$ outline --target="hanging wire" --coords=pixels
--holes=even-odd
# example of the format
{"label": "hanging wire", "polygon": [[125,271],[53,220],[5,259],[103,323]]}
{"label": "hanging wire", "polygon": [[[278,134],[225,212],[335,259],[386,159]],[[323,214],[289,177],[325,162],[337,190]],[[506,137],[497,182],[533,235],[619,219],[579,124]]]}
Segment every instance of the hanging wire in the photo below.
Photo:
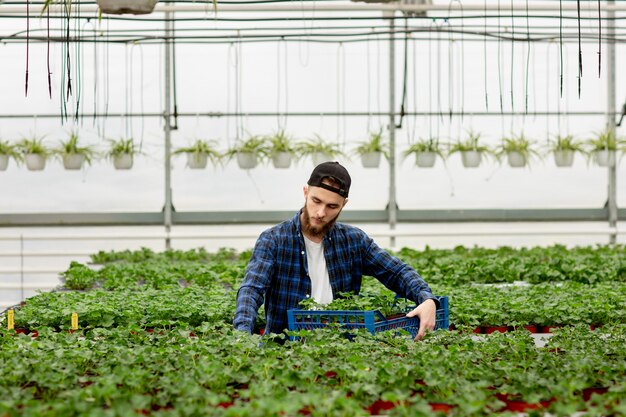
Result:
{"label": "hanging wire", "polygon": [[511,29],[512,33],[511,38],[511,61],[510,84],[510,91],[511,111],[513,112],[515,111],[514,106],[514,77],[515,59],[514,61],[515,56],[514,52],[515,40],[515,22],[513,10],[513,0],[510,1],[511,8]]}
{"label": "hanging wire", "polygon": [[[97,88],[99,79],[98,78],[98,58],[97,60],[98,55],[97,53],[98,49],[98,45],[95,43],[97,30],[95,24],[93,33],[94,39],[94,46],[93,44],[94,52],[94,68],[93,97],[93,111],[92,126],[95,126],[96,122],[97,104],[97,93],[98,89]],[[100,24],[100,20],[98,18],[98,25]]]}
{"label": "hanging wire", "polygon": [[124,79],[125,93],[124,104],[125,108],[124,119],[124,133],[125,139],[132,137],[130,131],[130,125],[129,127],[130,119],[129,115],[130,111],[130,102],[132,95],[132,79],[130,65],[128,44],[126,42],[124,45]]}
{"label": "hanging wire", "polygon": [[[237,56],[236,65],[236,110],[238,114],[237,125],[237,132],[236,139],[243,138],[244,134],[243,120],[242,111],[242,69],[243,65],[242,60],[242,44],[239,40],[236,45],[236,52]],[[240,38],[241,33],[238,29],[237,33]]]}
{"label": "hanging wire", "polygon": [[562,54],[563,46],[563,17],[562,0],[559,0],[559,31],[560,53],[560,95],[562,98],[563,90],[563,52]]}
{"label": "hanging wire", "polygon": [[526,8],[526,28],[527,46],[527,50],[525,74],[525,115],[528,114],[528,100],[529,78],[529,73],[531,49],[532,46],[530,40],[530,35],[529,12],[529,4],[528,0],[525,1]]}
{"label": "hanging wire", "polygon": [[577,13],[578,35],[578,59],[579,63],[578,84],[578,97],[580,100],[581,88],[581,84],[583,73],[583,60],[582,56],[581,33],[581,19],[580,0],[577,0]]}
{"label": "hanging wire", "polygon": [[[74,49],[75,57],[75,68],[76,80],[75,89],[76,89],[74,97],[75,102],[75,106],[74,119],[77,120],[79,119],[80,104],[82,89],[82,71],[80,70],[81,66],[81,60],[82,58],[81,53],[82,43],[74,43],[75,47]],[[74,34],[75,38],[80,38],[80,2],[77,2],[75,15],[75,19]]]}
{"label": "hanging wire", "polygon": [[[310,21],[311,22],[310,27],[307,28],[307,20],[305,15],[304,6],[304,2],[301,2],[302,7],[303,27],[305,35],[305,38],[309,38],[313,31],[314,22],[313,18],[315,15],[315,10],[316,2],[312,2],[313,8]],[[306,46],[306,51],[305,60],[303,60],[302,53],[302,42],[298,40],[298,56],[300,64],[305,67],[309,65],[310,51],[310,46],[309,42],[303,42]]]}
{"label": "hanging wire", "polygon": [[[227,86],[226,103],[226,107],[227,111],[230,111],[231,105],[231,89],[232,91],[231,82],[231,73],[230,69],[234,67],[231,61],[233,56],[234,44],[231,42],[229,45],[227,52],[227,64],[226,72]],[[230,122],[231,118],[226,118],[226,131],[227,145],[230,149]]]}
{"label": "hanging wire", "polygon": [[[455,87],[454,84],[454,59],[455,41],[452,28],[450,24],[451,5],[454,0],[449,2],[448,9],[448,15],[444,21],[447,26],[448,36],[448,78],[449,82],[448,89],[448,109],[449,121],[453,120],[452,119],[454,100]],[[451,127],[449,123],[448,128]]]}
{"label": "hanging wire", "polygon": [[598,53],[597,51],[598,57],[598,78],[600,78],[601,72],[601,58],[602,36],[602,26],[601,5],[601,1],[599,0],[597,1],[598,7]]}
{"label": "hanging wire", "polygon": [[381,93],[381,63],[382,61],[381,56],[381,52],[380,43],[378,33],[376,37],[377,55],[376,59],[377,65],[377,78],[376,82],[377,88],[377,105],[378,117],[379,125],[383,125],[384,123],[381,118],[382,118]]}
{"label": "hanging wire", "polygon": [[50,101],[52,98],[52,88],[50,62],[50,12],[49,8],[46,9],[47,13],[47,52],[46,56],[47,66],[47,71],[48,89]]}
{"label": "hanging wire", "polygon": [[171,128],[174,130],[178,129],[178,120],[177,83],[177,64],[176,53],[177,49],[176,34],[176,19],[172,19],[171,23],[172,37],[171,43],[172,49],[172,55],[173,59],[171,60],[172,72],[172,88],[173,108],[174,124]]}
{"label": "hanging wire", "polygon": [[483,35],[483,47],[484,69],[484,86],[485,100],[486,110],[489,111],[488,88],[488,75],[487,52],[487,0],[484,0],[484,17],[483,24],[484,22]]}
{"label": "hanging wire", "polygon": [[408,20],[405,15],[404,52],[403,60],[404,58],[403,69],[403,86],[401,103],[400,112],[400,118],[399,122],[396,126],[396,128],[402,128],[402,123],[405,115],[407,95],[408,71],[408,49],[409,37],[410,35],[408,31]]}
{"label": "hanging wire", "polygon": [[[442,27],[438,26],[437,35],[437,73],[441,75],[441,28]],[[439,121],[443,123],[443,115],[441,101],[441,78],[440,75],[437,79],[437,99],[438,105]],[[444,24],[448,22],[444,19]]]}
{"label": "hanging wire", "polygon": [[26,59],[25,80],[25,97],[29,96],[28,95],[29,70],[29,57],[30,25],[29,0],[27,0],[26,3],[27,15],[26,20],[27,18],[26,27],[27,25],[26,32]]}
{"label": "hanging wire", "polygon": [[433,93],[432,89],[433,84],[432,71],[433,62],[432,55],[432,37],[431,39],[432,29],[433,25],[436,24],[436,20],[433,18],[431,22],[431,30],[428,31],[428,35],[429,39],[428,44],[428,77],[429,101],[429,105],[428,109],[430,113],[428,117],[429,123],[429,138],[432,138],[432,99]]}
{"label": "hanging wire", "polygon": [[366,86],[367,94],[367,108],[368,112],[366,130],[367,128],[367,133],[371,132],[371,117],[372,119],[371,102],[371,54],[370,50],[371,42],[368,41],[366,44],[366,76],[367,82]]}
{"label": "hanging wire", "polygon": [[[502,56],[502,50],[501,39],[502,38],[498,37],[497,61],[498,75],[499,94],[500,104],[500,110],[503,114],[503,109],[502,76],[501,64]],[[501,11],[501,7],[500,0],[498,0],[497,9],[498,7],[498,17],[497,19],[498,23],[498,27],[501,27],[500,17]]]}
{"label": "hanging wire", "polygon": [[415,137],[417,124],[418,102],[417,68],[416,63],[417,63],[416,42],[414,39],[412,42],[412,63],[413,61],[412,78],[413,76],[412,82],[414,91],[413,96],[413,110],[415,114],[413,118],[413,124],[410,130],[409,144],[415,143]]}

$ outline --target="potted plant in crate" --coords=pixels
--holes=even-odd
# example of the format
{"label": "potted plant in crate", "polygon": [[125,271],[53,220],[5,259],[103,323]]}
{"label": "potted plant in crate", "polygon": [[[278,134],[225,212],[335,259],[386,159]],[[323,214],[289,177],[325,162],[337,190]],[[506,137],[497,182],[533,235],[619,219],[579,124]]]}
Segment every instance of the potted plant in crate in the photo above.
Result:
{"label": "potted plant in crate", "polygon": [[307,141],[302,142],[297,145],[297,150],[301,156],[306,156],[310,155],[315,166],[319,165],[321,163],[333,160],[340,156],[346,157],[345,155],[341,150],[338,144],[328,142],[323,140],[320,135],[316,134],[314,138]]}
{"label": "potted plant in crate", "polygon": [[589,147],[589,151],[598,166],[607,167],[615,163],[616,152],[617,152],[620,145],[623,145],[624,141],[617,138],[615,132],[607,130],[595,133],[595,137],[589,139],[586,143]]}
{"label": "potted plant in crate", "polygon": [[176,149],[173,153],[173,155],[186,154],[187,158],[187,166],[192,169],[202,169],[206,168],[209,158],[214,166],[221,161],[222,155],[217,149],[217,142],[213,140],[209,140],[197,139],[189,146]]}
{"label": "potted plant in crate", "polygon": [[132,138],[121,138],[118,140],[109,140],[110,144],[110,148],[106,155],[112,159],[115,169],[120,170],[127,170],[132,168],[134,161],[134,156],[137,152],[134,142]]}
{"label": "potted plant in crate", "polygon": [[64,168],[67,170],[79,170],[86,161],[89,165],[90,164],[95,153],[91,146],[78,146],[78,140],[79,138],[77,132],[71,132],[70,137],[66,140],[61,142],[59,147],[54,150],[55,154],[60,156],[62,160]]}
{"label": "potted plant in crate", "polygon": [[359,146],[354,149],[354,153],[361,157],[362,166],[366,168],[375,168],[379,167],[382,155],[383,156],[388,159],[388,144],[383,140],[382,127],[379,131],[370,133],[369,139],[360,143]]}
{"label": "potted plant in crate", "polygon": [[243,169],[251,169],[257,166],[259,162],[264,160],[268,154],[267,144],[265,138],[258,136],[251,136],[247,139],[242,141],[238,141],[234,146],[227,151],[226,156],[229,158],[235,157],[240,168]]}
{"label": "potted plant in crate", "polygon": [[574,138],[573,135],[556,135],[554,140],[549,140],[549,145],[548,143],[549,150],[554,156],[555,163],[557,167],[570,167],[573,165],[575,153],[580,153],[584,155],[585,153],[582,143]]}
{"label": "potted plant in crate", "polygon": [[433,167],[436,161],[436,157],[439,156],[444,160],[443,146],[438,139],[432,137],[427,139],[421,139],[409,146],[403,153],[405,159],[412,155],[415,155],[415,162],[418,167],[427,168]]}
{"label": "potted plant in crate", "polygon": [[271,158],[274,167],[283,169],[290,168],[293,157],[296,156],[296,150],[292,138],[283,131],[285,130],[281,130],[266,138],[268,143],[268,153]]}
{"label": "potted plant in crate", "polygon": [[526,137],[523,132],[521,134],[503,138],[501,143],[497,151],[497,156],[500,158],[506,155],[510,167],[525,167],[533,156],[539,156],[539,153],[534,148],[533,142]]}
{"label": "potted plant in crate", "polygon": [[22,154],[28,170],[35,171],[39,171],[45,168],[46,161],[52,152],[43,142],[43,138],[37,138],[35,137],[31,139],[23,139],[16,145]]}
{"label": "potted plant in crate", "polygon": [[18,150],[16,145],[10,143],[6,141],[0,140],[0,171],[4,171],[7,170],[10,158],[16,159],[16,162],[21,162],[22,156]]}
{"label": "potted plant in crate", "polygon": [[480,137],[480,133],[476,133],[471,130],[468,132],[468,136],[466,140],[452,144],[449,150],[449,156],[457,152],[461,154],[462,162],[464,167],[469,168],[478,167],[482,161],[483,155],[490,155],[492,152],[488,146],[479,143]]}

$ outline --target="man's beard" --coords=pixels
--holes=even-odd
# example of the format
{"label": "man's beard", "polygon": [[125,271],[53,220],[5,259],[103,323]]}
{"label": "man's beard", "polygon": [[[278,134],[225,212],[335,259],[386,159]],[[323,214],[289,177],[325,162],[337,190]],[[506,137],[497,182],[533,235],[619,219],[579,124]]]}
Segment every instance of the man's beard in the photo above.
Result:
{"label": "man's beard", "polygon": [[340,213],[331,220],[325,223],[320,226],[315,226],[311,224],[311,217],[309,213],[305,204],[303,208],[304,219],[302,224],[303,232],[308,235],[314,237],[321,238],[325,236],[325,235],[335,223]]}

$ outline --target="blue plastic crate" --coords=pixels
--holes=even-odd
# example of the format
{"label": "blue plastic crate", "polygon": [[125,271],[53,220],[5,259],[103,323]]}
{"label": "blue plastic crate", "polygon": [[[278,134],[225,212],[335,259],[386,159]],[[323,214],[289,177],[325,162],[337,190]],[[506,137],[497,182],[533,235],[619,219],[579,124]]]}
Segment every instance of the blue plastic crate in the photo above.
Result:
{"label": "blue plastic crate", "polygon": [[[373,334],[384,331],[396,329],[403,329],[407,331],[414,337],[417,335],[419,328],[419,319],[415,317],[411,318],[403,316],[395,318],[387,318],[381,314],[379,310],[370,310],[366,311],[360,310],[305,310],[293,309],[288,311],[288,330],[312,330],[329,326],[329,325],[342,327],[348,329],[366,329]],[[449,319],[448,296],[437,296],[440,306],[436,313],[436,320],[435,329],[441,329],[448,330],[449,326]]]}

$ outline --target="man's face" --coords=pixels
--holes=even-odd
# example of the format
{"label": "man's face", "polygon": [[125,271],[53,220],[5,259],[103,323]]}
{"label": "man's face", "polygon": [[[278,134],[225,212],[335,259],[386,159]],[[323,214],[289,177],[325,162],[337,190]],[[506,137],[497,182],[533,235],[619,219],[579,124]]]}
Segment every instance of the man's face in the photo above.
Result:
{"label": "man's face", "polygon": [[336,221],[342,209],[347,202],[347,199],[329,190],[319,187],[312,186],[306,187],[304,187],[305,204],[303,209],[302,224],[303,230],[308,236],[320,238],[323,237]]}

